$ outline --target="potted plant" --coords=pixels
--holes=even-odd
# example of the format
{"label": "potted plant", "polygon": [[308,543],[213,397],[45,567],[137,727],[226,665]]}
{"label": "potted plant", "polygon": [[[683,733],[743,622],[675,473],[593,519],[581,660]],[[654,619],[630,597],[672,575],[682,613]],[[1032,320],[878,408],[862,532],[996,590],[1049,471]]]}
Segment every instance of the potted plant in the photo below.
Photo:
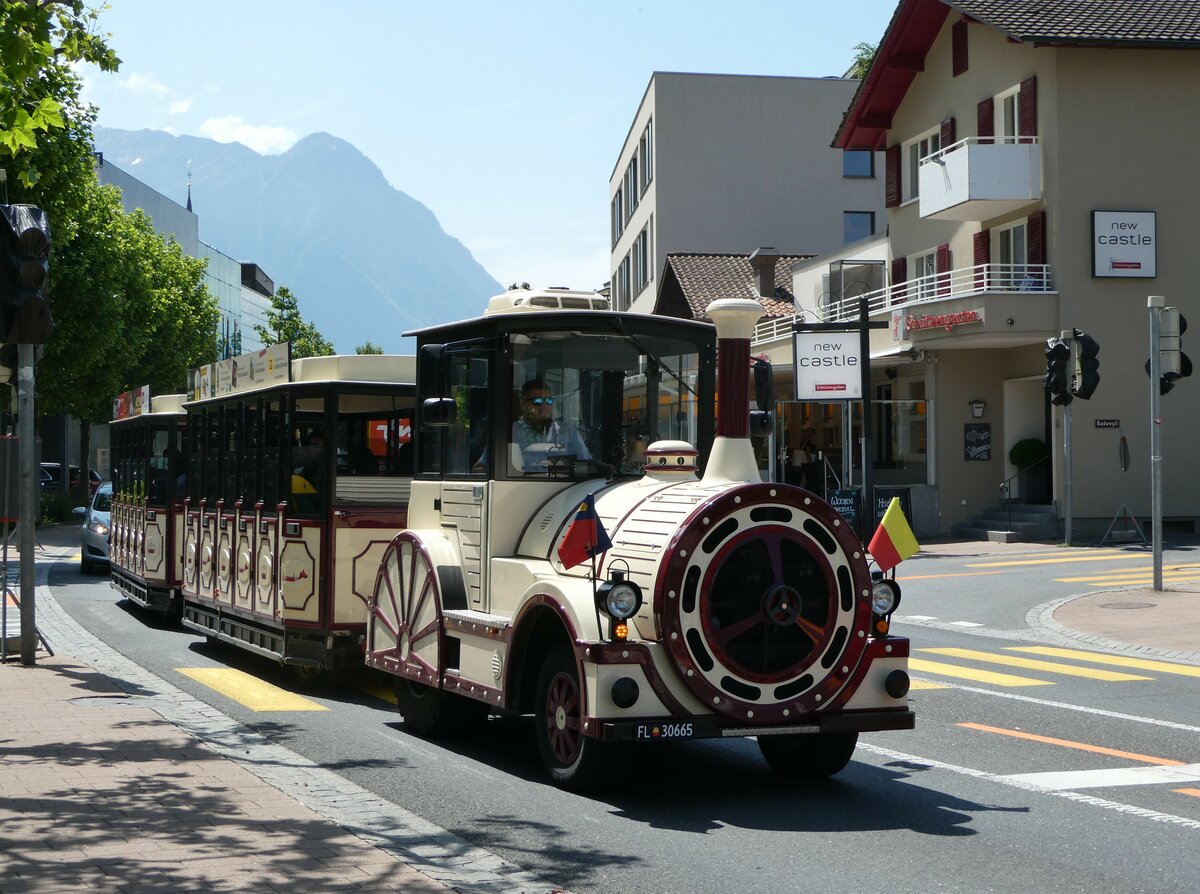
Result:
{"label": "potted plant", "polygon": [[1050,454],[1049,448],[1043,440],[1031,437],[1022,439],[1013,444],[1008,455],[1009,462],[1018,469],[1020,498],[1027,503],[1050,503],[1050,463],[1046,461]]}

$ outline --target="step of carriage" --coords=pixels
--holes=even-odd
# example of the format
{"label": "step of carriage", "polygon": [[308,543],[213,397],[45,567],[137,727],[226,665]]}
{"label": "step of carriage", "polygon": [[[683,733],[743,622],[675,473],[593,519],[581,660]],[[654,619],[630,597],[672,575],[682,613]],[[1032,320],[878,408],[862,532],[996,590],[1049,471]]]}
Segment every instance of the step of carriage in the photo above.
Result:
{"label": "step of carriage", "polygon": [[468,609],[443,610],[443,615],[447,629],[480,636],[496,637],[511,625],[511,618],[503,615],[499,615]]}

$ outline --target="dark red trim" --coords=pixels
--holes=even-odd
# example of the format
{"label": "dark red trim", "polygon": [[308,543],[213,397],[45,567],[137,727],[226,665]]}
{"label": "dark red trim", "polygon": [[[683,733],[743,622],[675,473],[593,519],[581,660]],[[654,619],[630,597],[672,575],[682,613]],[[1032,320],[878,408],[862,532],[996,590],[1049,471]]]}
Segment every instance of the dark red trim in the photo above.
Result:
{"label": "dark red trim", "polygon": [[994,109],[994,98],[989,97],[977,103],[977,132],[980,144],[990,144],[994,135],[995,126]]}
{"label": "dark red trim", "polygon": [[750,340],[742,338],[720,338],[718,342],[718,399],[717,436],[731,438],[749,438],[749,411]]}
{"label": "dark red trim", "polygon": [[1037,80],[1035,75],[1021,82],[1019,105],[1019,122],[1018,131],[1020,136],[1036,136],[1038,132],[1037,125]]}
{"label": "dark red trim", "polygon": [[1028,263],[1032,265],[1042,265],[1046,264],[1047,253],[1045,240],[1046,220],[1046,211],[1040,211],[1028,217],[1027,224],[1027,255]]}
{"label": "dark red trim", "polygon": [[888,147],[885,153],[885,207],[896,207],[900,205],[902,200],[901,183],[901,146],[899,144]]}
{"label": "dark red trim", "polygon": [[961,20],[952,26],[952,74],[955,78],[968,70],[968,28],[966,20]]}

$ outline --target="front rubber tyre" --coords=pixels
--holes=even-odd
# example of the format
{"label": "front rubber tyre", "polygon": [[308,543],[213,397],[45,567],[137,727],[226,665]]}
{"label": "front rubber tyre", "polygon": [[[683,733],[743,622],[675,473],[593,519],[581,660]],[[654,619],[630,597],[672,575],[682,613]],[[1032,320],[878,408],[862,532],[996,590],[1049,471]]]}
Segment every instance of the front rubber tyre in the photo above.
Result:
{"label": "front rubber tyre", "polygon": [[585,734],[582,728],[584,711],[576,661],[570,647],[561,644],[549,653],[540,670],[537,684],[535,710],[535,735],[540,756],[547,773],[557,787],[574,791],[585,790],[617,778],[627,770],[633,756],[629,744],[605,743]]}
{"label": "front rubber tyre", "polygon": [[841,771],[849,762],[856,747],[858,736],[857,731],[848,733],[792,734],[757,737],[759,748],[768,765],[780,776],[791,779],[817,779],[830,777]]}
{"label": "front rubber tyre", "polygon": [[421,737],[432,738],[446,737],[463,734],[476,728],[486,721],[489,711],[487,704],[403,678],[396,678],[394,684],[397,705],[407,730]]}

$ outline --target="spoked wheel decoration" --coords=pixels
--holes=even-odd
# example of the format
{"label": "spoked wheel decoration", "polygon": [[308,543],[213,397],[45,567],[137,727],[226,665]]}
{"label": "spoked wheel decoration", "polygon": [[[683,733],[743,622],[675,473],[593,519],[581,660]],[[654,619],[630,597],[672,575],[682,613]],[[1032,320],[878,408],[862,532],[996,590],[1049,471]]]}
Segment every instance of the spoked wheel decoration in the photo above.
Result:
{"label": "spoked wheel decoration", "polygon": [[550,679],[543,720],[545,724],[550,747],[556,759],[564,765],[571,765],[578,757],[581,745],[581,701],[578,685],[572,674],[560,670]]}
{"label": "spoked wheel decoration", "polygon": [[385,551],[376,583],[371,609],[373,630],[371,640],[373,658],[378,663],[408,679],[428,685],[435,685],[439,679],[441,649],[439,615],[438,582],[428,554],[421,543],[407,531],[394,538]]}
{"label": "spoked wheel decoration", "polygon": [[687,687],[721,716],[759,723],[786,723],[830,703],[863,656],[870,618],[868,581],[860,543],[833,509],[796,487],[752,483],[728,492],[698,508],[666,551],[654,603],[672,659]]}

